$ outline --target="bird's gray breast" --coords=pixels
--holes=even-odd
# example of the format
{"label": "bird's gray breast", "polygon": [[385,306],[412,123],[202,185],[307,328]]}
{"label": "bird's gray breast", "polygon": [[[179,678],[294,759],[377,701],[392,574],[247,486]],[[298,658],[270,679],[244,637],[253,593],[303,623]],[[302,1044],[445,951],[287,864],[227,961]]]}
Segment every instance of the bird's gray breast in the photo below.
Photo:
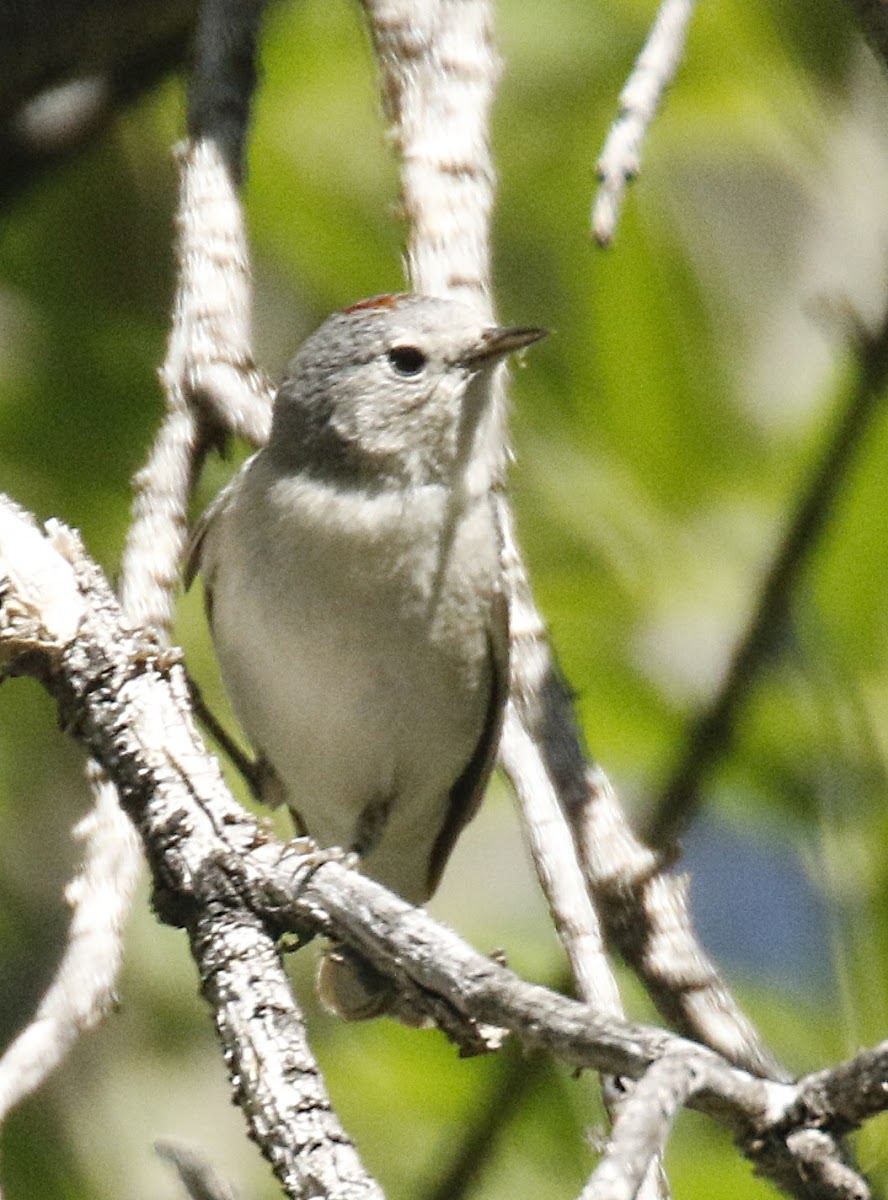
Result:
{"label": "bird's gray breast", "polygon": [[430,845],[441,826],[450,788],[476,749],[491,694],[490,625],[499,578],[498,547],[488,496],[469,501],[452,523],[444,487],[353,492],[301,476],[273,478],[259,455],[207,533],[203,564],[213,592],[213,632],[223,676],[238,716],[251,739],[272,764],[309,833],[324,845],[350,845],[367,804],[389,805],[385,837],[376,851],[376,876],[410,898],[423,899],[419,877]]}

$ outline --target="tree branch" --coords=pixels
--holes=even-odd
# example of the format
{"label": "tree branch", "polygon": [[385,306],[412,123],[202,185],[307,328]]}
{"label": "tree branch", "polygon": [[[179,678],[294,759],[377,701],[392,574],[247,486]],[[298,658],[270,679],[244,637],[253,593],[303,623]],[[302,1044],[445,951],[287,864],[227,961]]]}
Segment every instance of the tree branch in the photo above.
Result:
{"label": "tree branch", "polygon": [[[267,433],[270,409],[268,388],[252,363],[250,342],[251,290],[246,236],[236,188],[254,78],[255,31],[263,5],[259,0],[205,0],[195,54],[191,125],[201,138],[181,154],[181,193],[178,223],[178,281],[172,332],[163,372],[168,410],[146,465],[136,478],[134,512],[121,567],[120,600],[130,623],[151,629],[161,642],[169,642],[193,482],[207,451],[228,430],[261,439]],[[119,940],[140,866],[138,846],[120,816],[116,798],[101,772],[90,768],[89,779],[94,798],[93,817],[84,825],[87,865],[68,893],[75,908],[65,955],[33,1022],[19,1037],[0,1066],[0,1114],[44,1079],[83,1031],[97,1023],[110,1004],[122,953]],[[215,25],[229,18],[238,46],[232,49]]]}
{"label": "tree branch", "polygon": [[647,40],[619,97],[619,115],[610,130],[598,161],[596,170],[600,185],[592,211],[592,233],[599,245],[608,246],[613,239],[627,186],[640,172],[642,146],[649,127],[663,101],[665,93],[676,73],[683,57],[688,27],[695,8],[696,0],[662,0]]}
{"label": "tree branch", "polygon": [[[615,1016],[622,1012],[615,980],[604,950],[599,919],[578,873],[564,821],[570,821],[586,880],[609,933],[676,1027],[706,1040],[737,1062],[779,1078],[781,1072],[696,940],[680,882],[663,873],[658,858],[636,840],[603,772],[588,764],[566,687],[555,670],[515,536],[512,512],[503,496],[500,501],[504,568],[509,596],[512,649],[511,695],[499,757],[520,799],[537,873],[582,994]],[[402,199],[410,230],[408,263],[415,289],[464,299],[491,313],[489,234],[494,178],[487,137],[487,117],[500,64],[493,49],[490,12],[484,0],[419,6],[407,0],[365,0],[382,76],[382,94],[402,163]],[[496,452],[505,466],[505,402],[500,396]]]}
{"label": "tree branch", "polygon": [[0,668],[7,674],[36,673],[57,699],[64,728],[84,743],[113,781],[127,812],[141,834],[155,878],[155,902],[163,919],[187,929],[205,995],[212,1006],[235,1096],[245,1113],[250,1130],[292,1200],[319,1195],[345,1200],[381,1197],[331,1108],[307,1044],[302,1019],[289,988],[270,923],[232,889],[225,863],[247,847],[226,837],[232,832],[248,836],[254,849],[268,839],[226,792],[217,763],[201,745],[188,713],[186,680],[177,656],[128,624],[102,574],[84,555],[78,539],[63,527],[52,523],[45,538],[27,515],[4,502],[0,506]]}
{"label": "tree branch", "polygon": [[663,1157],[672,1125],[680,1109],[701,1085],[698,1062],[681,1048],[666,1053],[639,1079],[618,1112],[609,1146],[582,1195],[580,1200],[634,1200],[647,1173]]}
{"label": "tree branch", "polygon": [[[225,1053],[237,1102],[244,1108],[252,1132],[290,1195],[323,1194],[340,1197],[379,1195],[327,1104],[273,940],[282,932],[326,934],[356,950],[396,982],[424,992],[466,1024],[507,1028],[529,1049],[545,1050],[571,1066],[638,1078],[667,1054],[685,1055],[700,1084],[689,1091],[690,1103],[728,1126],[756,1168],[796,1197],[868,1197],[866,1185],[842,1160],[832,1134],[873,1111],[877,1094],[874,1082],[865,1090],[864,1112],[826,1110],[830,1095],[846,1096],[848,1079],[886,1067],[883,1047],[869,1061],[844,1065],[834,1082],[827,1073],[793,1087],[754,1077],[709,1050],[668,1033],[614,1018],[519,979],[504,967],[478,954],[427,915],[338,862],[280,845],[229,796],[216,763],[202,746],[188,712],[188,687],[178,657],[127,626],[111,591],[72,533],[53,524],[45,538],[21,510],[3,503],[0,515],[0,666],[5,674],[31,674],[56,697],[64,727],[84,745],[110,775],[143,840],[155,880],[155,905],[163,921],[186,928]],[[882,1107],[888,1107],[888,1086],[882,1086]]]}

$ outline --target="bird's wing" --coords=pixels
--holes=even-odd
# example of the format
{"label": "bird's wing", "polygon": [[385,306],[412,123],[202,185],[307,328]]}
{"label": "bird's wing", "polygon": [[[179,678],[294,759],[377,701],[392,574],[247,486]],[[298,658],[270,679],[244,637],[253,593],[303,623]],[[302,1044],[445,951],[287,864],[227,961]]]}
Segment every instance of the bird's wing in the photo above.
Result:
{"label": "bird's wing", "polygon": [[443,825],[435,841],[429,863],[428,886],[429,896],[436,890],[444,869],[461,831],[478,811],[497,757],[509,688],[509,664],[510,660],[508,602],[504,594],[498,593],[494,602],[488,639],[488,646],[491,668],[491,686],[483,729],[471,759],[450,790],[449,804]]}
{"label": "bird's wing", "polygon": [[201,559],[205,537],[213,521],[228,504],[234,493],[240,485],[244,474],[256,456],[252,455],[229,481],[216,495],[197,520],[192,528],[184,556],[183,577],[185,589],[188,590],[202,567]]}
{"label": "bird's wing", "polygon": [[[203,570],[202,554],[206,536],[214,520],[227,506],[239,484],[251,458],[217,494],[194,524],[186,550],[183,571],[183,579],[186,590],[190,587],[198,573]],[[256,798],[270,807],[277,807],[286,801],[286,793],[283,783],[259,747],[254,747],[256,756],[251,765],[243,761],[239,765],[251,791]],[[209,623],[212,628],[213,590],[211,576],[205,570],[203,579],[205,606]],[[298,813],[294,811],[293,816],[298,833],[304,833],[304,825]]]}
{"label": "bird's wing", "polygon": [[201,555],[205,536],[213,519],[224,506],[226,498],[227,486],[219,492],[203,512],[193,526],[186,549],[183,570],[183,580],[186,592],[190,587],[201,568]]}

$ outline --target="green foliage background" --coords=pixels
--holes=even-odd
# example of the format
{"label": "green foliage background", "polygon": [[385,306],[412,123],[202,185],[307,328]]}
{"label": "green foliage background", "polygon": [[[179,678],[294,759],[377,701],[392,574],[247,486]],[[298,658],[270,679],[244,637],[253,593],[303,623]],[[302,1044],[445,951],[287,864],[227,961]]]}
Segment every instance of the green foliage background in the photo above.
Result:
{"label": "green foliage background", "polygon": [[[555,330],[514,375],[514,495],[527,559],[592,747],[639,815],[650,809],[682,748],[688,725],[718,684],[791,510],[840,414],[851,373],[845,332],[823,301],[878,318],[885,298],[888,215],[888,87],[839,0],[803,7],[786,0],[719,0],[699,7],[685,64],[653,132],[613,250],[597,251],[586,233],[595,159],[656,6],[639,0],[501,0],[498,23],[506,68],[494,125],[501,186],[496,222],[496,286],[503,319]],[[808,877],[817,933],[810,970],[763,971],[719,944],[728,976],[779,1057],[795,1072],[826,1064],[886,1035],[888,958],[886,756],[888,749],[888,422],[880,411],[868,429],[824,536],[813,549],[765,672],[753,683],[731,745],[704,787],[708,837],[766,856],[777,853]],[[143,459],[162,407],[155,372],[162,359],[171,289],[172,145],[182,132],[182,85],[175,79],[121,120],[100,144],[26,194],[0,231],[0,487],[44,518],[55,514],[81,530],[90,550],[114,573],[129,515],[128,481]],[[356,5],[314,1],[280,4],[269,16],[246,199],[257,268],[256,332],[260,361],[274,373],[327,312],[361,296],[402,287],[395,169],[382,136],[371,56]],[[240,1129],[182,935],[156,925],[142,895],[131,923],[119,1010],[9,1122],[1,1170],[10,1200],[176,1197],[178,1186],[150,1149],[165,1134],[194,1141],[251,1197],[274,1197],[277,1188]],[[425,1196],[517,1062],[507,1057],[462,1063],[435,1033],[414,1034],[384,1022],[344,1029],[316,1009],[309,950],[291,964],[335,1102],[390,1197]],[[0,690],[0,1042],[24,1023],[52,973],[66,927],[62,891],[78,855],[69,830],[87,805],[80,760],[37,686],[17,681]],[[517,969],[547,981],[563,970],[504,787],[498,787],[458,853],[434,909],[482,948],[504,946]],[[599,1119],[593,1083],[530,1061],[531,1083],[491,1141],[489,1162],[469,1193],[478,1200],[576,1195],[594,1160],[586,1133]],[[668,1163],[677,1197],[755,1197],[767,1193],[717,1129],[692,1115],[681,1119]],[[179,635],[214,704],[222,706],[196,594],[183,598]],[[888,1183],[885,1123],[876,1123],[857,1143],[862,1165]],[[746,933],[766,950],[780,922],[808,921],[809,913],[771,908]],[[649,1004],[628,978],[626,996],[634,1016],[650,1017]],[[201,489],[206,500],[231,468],[214,462]],[[696,907],[725,902],[717,885]]]}

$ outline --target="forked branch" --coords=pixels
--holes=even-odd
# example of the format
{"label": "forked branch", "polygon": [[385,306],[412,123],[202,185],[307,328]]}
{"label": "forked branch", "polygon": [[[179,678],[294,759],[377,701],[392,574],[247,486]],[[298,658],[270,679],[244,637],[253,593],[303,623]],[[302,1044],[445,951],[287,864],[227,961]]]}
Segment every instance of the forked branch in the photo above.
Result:
{"label": "forked branch", "polygon": [[[143,840],[155,882],[155,903],[161,918],[188,931],[206,997],[213,1008],[238,1103],[289,1196],[301,1196],[312,1179],[322,1195],[344,1198],[379,1196],[331,1110],[304,1040],[304,1031],[273,940],[283,932],[327,934],[358,951],[398,983],[428,998],[430,1012],[446,1007],[465,1025],[508,1029],[526,1048],[546,1051],[570,1065],[643,1080],[653,1064],[660,1064],[619,1120],[614,1151],[625,1157],[650,1104],[652,1125],[636,1163],[660,1147],[672,1111],[685,1101],[726,1125],[757,1169],[795,1197],[865,1198],[870,1194],[863,1180],[843,1161],[831,1131],[843,1132],[888,1106],[888,1056],[883,1048],[793,1085],[768,1081],[739,1069],[713,1051],[661,1030],[629,1023],[526,982],[470,948],[448,929],[342,864],[280,844],[232,799],[189,718],[187,684],[178,658],[128,627],[110,589],[73,534],[54,523],[44,536],[28,516],[8,503],[0,504],[0,667],[6,675],[29,674],[40,680],[57,700],[64,727],[103,765]],[[65,620],[59,625],[58,588],[68,597]],[[22,561],[8,547],[29,548]]]}

